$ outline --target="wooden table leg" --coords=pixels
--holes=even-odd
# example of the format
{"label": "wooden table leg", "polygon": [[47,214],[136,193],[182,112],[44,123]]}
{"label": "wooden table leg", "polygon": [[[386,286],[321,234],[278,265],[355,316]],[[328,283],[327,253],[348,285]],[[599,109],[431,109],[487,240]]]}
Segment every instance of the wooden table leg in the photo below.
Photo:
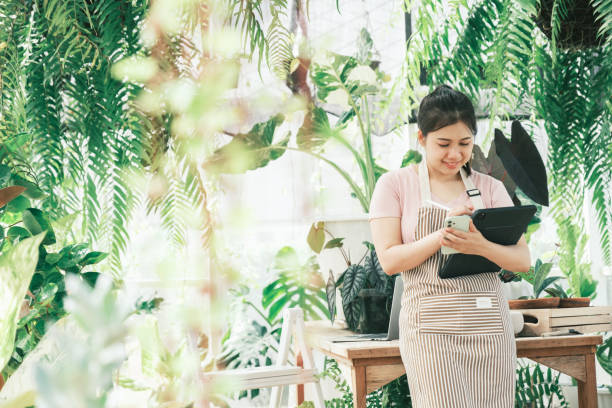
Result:
{"label": "wooden table leg", "polygon": [[366,366],[352,366],[351,369],[352,380],[353,390],[353,403],[354,408],[366,408]]}
{"label": "wooden table leg", "polygon": [[579,408],[597,408],[597,395],[596,380],[595,355],[591,353],[584,355],[585,363],[586,381],[578,381],[578,390]]}

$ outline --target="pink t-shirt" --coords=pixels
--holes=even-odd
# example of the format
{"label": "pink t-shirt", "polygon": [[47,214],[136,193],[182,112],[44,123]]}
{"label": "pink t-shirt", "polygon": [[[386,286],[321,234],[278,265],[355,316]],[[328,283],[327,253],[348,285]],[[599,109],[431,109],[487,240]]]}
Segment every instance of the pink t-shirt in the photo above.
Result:
{"label": "pink t-shirt", "polygon": [[[369,219],[388,217],[401,217],[401,231],[403,243],[413,242],[417,222],[418,210],[421,205],[421,198],[419,182],[416,166],[410,166],[385,173],[377,181],[370,204]],[[472,170],[470,177],[476,188],[480,190],[483,203],[486,208],[514,206],[514,205],[502,182],[490,176]],[[432,200],[450,208],[470,204],[471,202],[465,190],[461,195],[450,201],[444,202],[437,198],[432,192]]]}

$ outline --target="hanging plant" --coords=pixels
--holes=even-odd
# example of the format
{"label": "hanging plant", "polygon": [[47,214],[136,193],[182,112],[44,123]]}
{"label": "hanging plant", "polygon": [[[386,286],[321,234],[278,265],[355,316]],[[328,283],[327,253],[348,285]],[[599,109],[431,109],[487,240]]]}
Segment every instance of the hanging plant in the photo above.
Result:
{"label": "hanging plant", "polygon": [[553,41],[557,48],[568,49],[578,49],[604,45],[605,37],[597,35],[602,25],[602,21],[596,17],[594,8],[589,0],[560,1],[558,0],[541,0],[539,4],[538,13],[536,20],[536,24],[549,40]]}

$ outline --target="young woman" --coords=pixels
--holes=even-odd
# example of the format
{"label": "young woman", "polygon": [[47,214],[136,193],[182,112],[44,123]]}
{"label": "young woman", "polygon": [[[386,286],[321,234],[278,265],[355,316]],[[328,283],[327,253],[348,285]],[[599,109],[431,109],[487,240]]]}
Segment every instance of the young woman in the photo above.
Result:
{"label": "young woman", "polygon": [[[447,86],[440,86],[421,101],[418,116],[418,140],[426,155],[420,164],[389,172],[379,178],[372,198],[369,215],[373,241],[382,267],[388,275],[400,273],[404,283],[400,324],[400,350],[407,374],[414,407],[514,408],[516,351],[514,337],[507,303],[502,292],[502,284],[495,271],[451,279],[439,279],[438,271],[447,256],[440,253],[441,246],[448,246],[462,253],[484,256],[503,268],[514,271],[527,271],[530,266],[530,254],[523,236],[516,245],[503,246],[490,242],[470,223],[469,233],[442,227],[445,216],[468,214],[479,208],[513,206],[512,202],[501,181],[469,169],[476,128],[476,120],[473,106],[467,96]],[[432,202],[451,208],[448,212],[436,206]]]}

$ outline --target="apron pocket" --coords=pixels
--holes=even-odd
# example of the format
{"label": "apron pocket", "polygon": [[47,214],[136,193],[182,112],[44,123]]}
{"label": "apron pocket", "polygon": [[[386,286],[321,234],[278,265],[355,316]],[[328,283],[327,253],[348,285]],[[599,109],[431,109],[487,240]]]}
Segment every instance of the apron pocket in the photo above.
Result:
{"label": "apron pocket", "polygon": [[498,297],[495,292],[479,292],[475,293],[457,293],[424,297],[419,300],[419,333],[462,335],[500,334],[504,332]]}

